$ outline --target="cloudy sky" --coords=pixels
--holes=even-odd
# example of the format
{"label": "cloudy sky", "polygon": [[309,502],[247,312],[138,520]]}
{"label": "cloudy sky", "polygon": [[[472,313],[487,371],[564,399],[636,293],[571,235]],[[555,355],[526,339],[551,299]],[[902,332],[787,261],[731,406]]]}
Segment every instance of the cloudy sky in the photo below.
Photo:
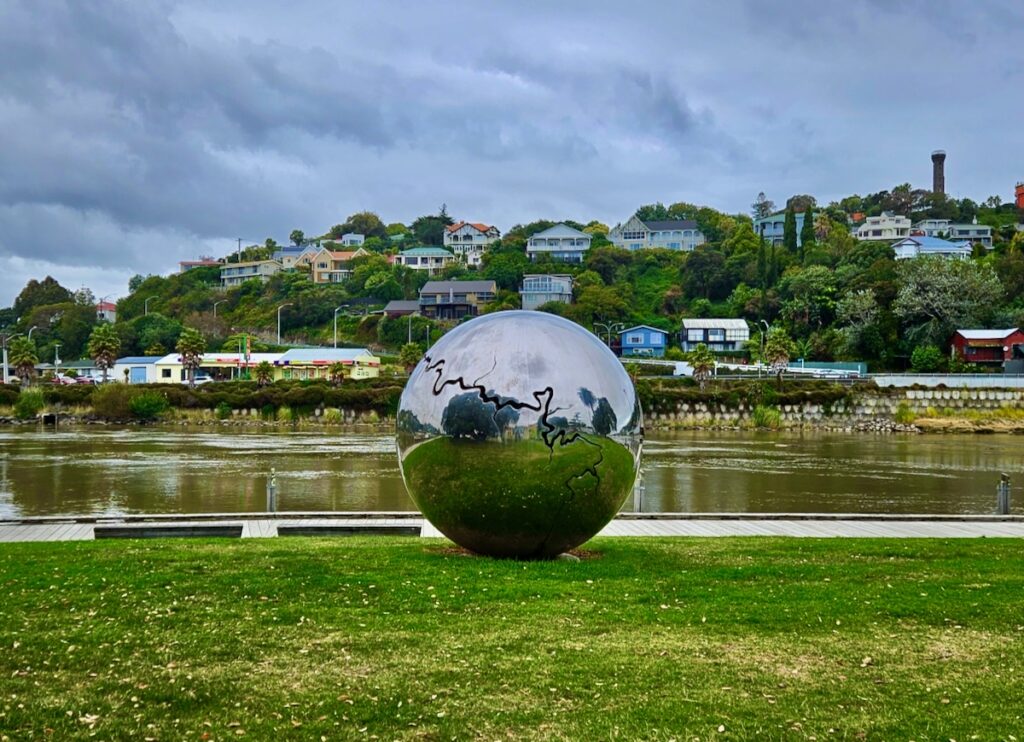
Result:
{"label": "cloudy sky", "polygon": [[930,150],[947,149],[947,190],[956,196],[1012,198],[1013,183],[1024,178],[1024,4],[1018,0],[786,0],[663,1],[370,2],[238,0],[0,0],[0,306],[9,304],[26,280],[51,274],[72,289],[87,285],[99,296],[124,294],[131,274],[172,272],[178,260],[228,252],[236,239],[285,241],[293,227],[317,235],[358,209],[376,210],[386,222],[407,222],[446,203],[452,216],[508,226],[538,218],[621,221],[643,202],[684,200],[744,212],[760,189],[778,203],[793,193],[813,193],[821,200],[880,190],[902,182],[930,186]]}

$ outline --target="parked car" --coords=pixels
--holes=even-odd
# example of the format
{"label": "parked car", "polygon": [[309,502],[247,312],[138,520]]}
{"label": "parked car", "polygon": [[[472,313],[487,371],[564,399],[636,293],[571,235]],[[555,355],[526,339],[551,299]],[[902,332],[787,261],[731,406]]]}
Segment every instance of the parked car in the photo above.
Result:
{"label": "parked car", "polygon": [[97,380],[90,376],[86,375],[81,375],[83,376],[79,376],[74,380],[76,384],[92,385],[97,383]]}
{"label": "parked car", "polygon": [[77,382],[74,378],[61,374],[56,374],[52,379],[52,383],[59,385],[73,385]]}

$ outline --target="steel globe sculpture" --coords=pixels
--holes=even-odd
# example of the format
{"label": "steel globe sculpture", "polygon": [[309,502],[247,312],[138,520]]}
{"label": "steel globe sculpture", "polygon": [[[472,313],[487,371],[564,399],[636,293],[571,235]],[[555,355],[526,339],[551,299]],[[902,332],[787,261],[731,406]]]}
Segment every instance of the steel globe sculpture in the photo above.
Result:
{"label": "steel globe sculpture", "polygon": [[398,452],[403,478],[414,503],[437,529],[461,546],[479,554],[528,559],[550,558],[586,542],[612,519],[634,484],[641,451],[641,409],[633,384],[618,359],[599,339],[571,321],[542,312],[506,311],[474,319],[447,333],[416,366],[403,392],[397,419]]}

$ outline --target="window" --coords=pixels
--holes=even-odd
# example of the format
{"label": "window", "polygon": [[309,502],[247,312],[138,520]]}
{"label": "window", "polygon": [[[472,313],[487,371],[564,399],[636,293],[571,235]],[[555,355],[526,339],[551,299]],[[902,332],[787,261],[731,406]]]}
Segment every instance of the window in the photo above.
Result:
{"label": "window", "polygon": [[631,345],[640,345],[644,344],[644,338],[643,334],[629,334],[626,338],[626,342]]}
{"label": "window", "polygon": [[171,369],[162,369],[161,372],[161,378],[168,379],[172,378],[171,377]]}
{"label": "window", "polygon": [[641,231],[629,231],[625,232],[624,231],[622,236],[624,240],[640,239],[641,240],[645,238],[645,232]]}
{"label": "window", "polygon": [[708,338],[709,342],[725,342],[725,329],[709,329],[708,332]]}
{"label": "window", "polygon": [[704,338],[704,331],[701,329],[687,329],[687,342],[703,342]]}

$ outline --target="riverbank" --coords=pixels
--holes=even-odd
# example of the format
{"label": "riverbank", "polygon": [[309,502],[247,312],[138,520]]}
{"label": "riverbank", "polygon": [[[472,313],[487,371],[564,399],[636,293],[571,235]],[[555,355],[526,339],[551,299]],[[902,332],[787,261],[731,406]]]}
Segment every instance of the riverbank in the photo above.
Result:
{"label": "riverbank", "polygon": [[588,543],[581,562],[522,563],[469,557],[438,542],[354,538],[233,542],[109,542],[4,545],[0,550],[0,579],[8,596],[0,618],[0,694],[13,701],[0,709],[0,726],[13,738],[279,738],[458,738],[579,739],[817,737],[916,738],[927,728],[954,739],[998,738],[1024,724],[1015,693],[1024,665],[1024,639],[1016,600],[1024,586],[1024,556],[1012,541],[723,539],[601,540]]}
{"label": "riverbank", "polygon": [[[811,430],[886,434],[895,433],[1024,433],[1024,389],[947,389],[879,388],[867,383],[845,386],[817,381],[790,381],[779,391],[771,381],[715,382],[702,391],[688,380],[640,378],[637,383],[647,430]],[[101,390],[66,388],[45,389],[40,407],[19,418],[16,412],[17,393],[7,388],[0,404],[0,425],[38,424],[40,414],[56,415],[57,424],[90,425],[172,424],[177,426],[275,428],[298,425],[333,427],[365,423],[391,429],[403,385],[393,379],[378,379],[335,387],[323,383],[285,382],[266,387],[238,382],[204,386],[193,390],[163,385],[128,387],[118,384]]]}

